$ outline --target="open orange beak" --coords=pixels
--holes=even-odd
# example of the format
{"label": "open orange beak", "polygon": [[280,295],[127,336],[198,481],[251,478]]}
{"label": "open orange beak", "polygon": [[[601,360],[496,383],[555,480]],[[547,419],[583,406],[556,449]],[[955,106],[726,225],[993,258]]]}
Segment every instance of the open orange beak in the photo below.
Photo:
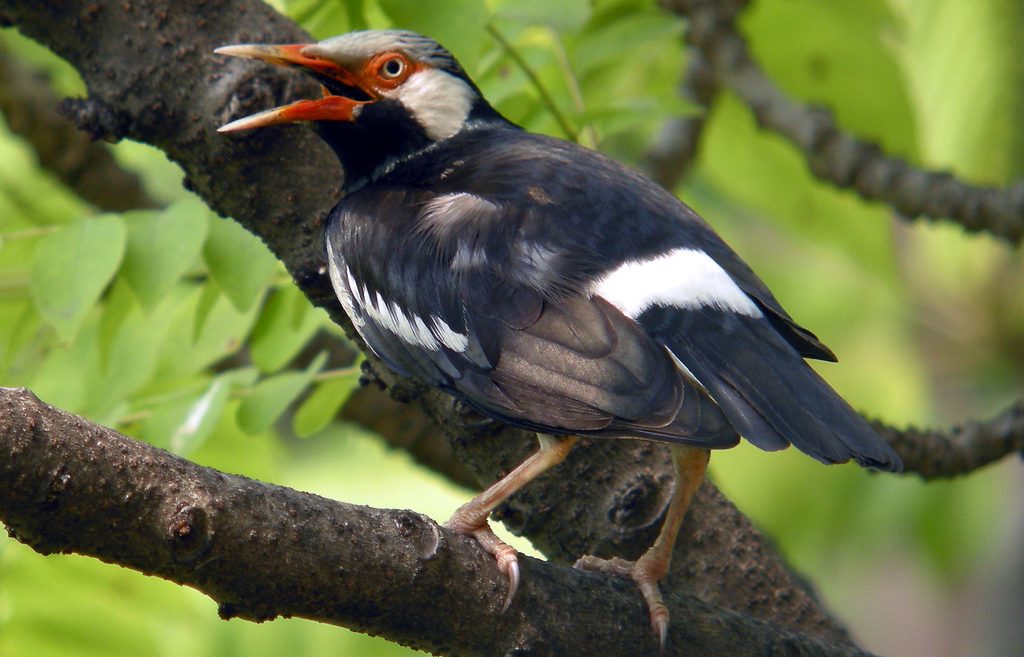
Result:
{"label": "open orange beak", "polygon": [[[320,100],[302,100],[232,121],[220,127],[217,132],[230,132],[303,121],[353,121],[363,105],[374,100],[376,94],[347,69],[329,60],[304,55],[303,51],[311,44],[269,45],[256,44],[244,44],[217,48],[214,52],[223,55],[261,60],[274,65],[301,67],[320,80],[324,95]],[[365,101],[349,96],[366,97]]]}

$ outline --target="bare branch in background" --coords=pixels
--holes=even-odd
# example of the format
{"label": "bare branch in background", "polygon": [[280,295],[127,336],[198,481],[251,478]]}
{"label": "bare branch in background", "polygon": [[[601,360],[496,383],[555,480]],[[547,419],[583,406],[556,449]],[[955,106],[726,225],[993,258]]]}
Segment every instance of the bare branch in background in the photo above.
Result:
{"label": "bare branch in background", "polygon": [[970,421],[947,431],[923,430],[914,427],[898,429],[876,421],[872,423],[873,428],[897,451],[903,460],[905,473],[915,473],[925,480],[961,476],[1020,451],[1024,457],[1024,399],[1012,405],[994,418],[987,421]]}
{"label": "bare branch in background", "polygon": [[103,210],[112,211],[159,207],[158,203],[149,196],[136,175],[120,166],[103,143],[94,141],[58,112],[59,99],[55,96],[45,75],[29,68],[0,48],[0,109],[11,131],[24,137],[35,151],[41,166],[53,172],[58,178],[81,198]]}
{"label": "bare branch in background", "polygon": [[971,232],[986,232],[1018,245],[1024,238],[1024,182],[1003,188],[971,185],[949,173],[916,167],[899,158],[887,155],[880,146],[857,138],[841,130],[832,114],[824,109],[795,102],[781,91],[750,56],[745,39],[737,30],[734,17],[746,4],[745,0],[661,0],[663,6],[689,18],[687,41],[704,53],[712,68],[712,74],[717,83],[734,91],[751,109],[762,127],[782,135],[801,151],[814,175],[841,188],[853,189],[863,197],[889,204],[904,219],[923,217],[952,220]]}
{"label": "bare branch in background", "polygon": [[691,168],[698,154],[702,133],[713,103],[719,89],[718,83],[711,73],[710,64],[701,51],[692,48],[688,56],[687,69],[680,85],[680,95],[698,108],[696,114],[669,120],[646,155],[644,168],[653,179],[668,190],[674,190]]}

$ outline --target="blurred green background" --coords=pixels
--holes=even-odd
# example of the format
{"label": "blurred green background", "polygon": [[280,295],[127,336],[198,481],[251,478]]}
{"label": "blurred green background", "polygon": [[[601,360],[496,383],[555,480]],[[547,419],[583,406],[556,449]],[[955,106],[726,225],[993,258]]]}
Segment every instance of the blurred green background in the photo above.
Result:
{"label": "blurred green background", "polygon": [[[293,288],[283,268],[241,227],[216,218],[180,186],[181,172],[154,149],[129,142],[111,147],[120,164],[138,174],[165,209],[101,215],[38,164],[33,150],[0,119],[0,385],[30,387],[44,400],[216,468],[354,502],[417,510],[442,519],[470,495],[418,466],[371,435],[331,418],[356,384],[356,367],[326,367],[324,357],[303,348],[323,331],[345,338]],[[842,361],[819,369],[856,407],[894,424],[945,425],[993,415],[1021,395],[1024,372],[1024,271],[1020,250],[947,224],[901,223],[892,212],[812,179],[800,155],[779,137],[759,131],[745,106],[723,93],[711,113],[697,164],[677,191],[742,254],[797,319],[820,335]],[[909,477],[873,476],[851,466],[826,468],[795,452],[766,454],[746,446],[716,455],[711,468],[718,483],[813,581],[866,648],[884,656],[1010,655],[1024,607],[1024,475],[1014,458],[962,480],[924,485]],[[754,55],[787,94],[834,109],[842,126],[904,158],[981,184],[1006,185],[1024,172],[1024,7],[1014,0],[760,0],[741,20]],[[499,111],[530,129],[566,137],[563,122],[583,141],[637,166],[669,118],[694,111],[676,94],[685,64],[682,20],[640,0],[459,0],[431,3],[394,0],[293,0],[273,3],[320,39],[352,29],[401,26],[430,34],[451,48]],[[209,655],[415,655],[384,641],[298,619],[258,624],[218,620],[214,602],[189,589],[77,556],[39,556],[7,537],[0,538],[0,655]],[[45,70],[59,95],[85,93],[74,70],[9,28],[0,32],[0,46],[20,63]],[[546,103],[521,63],[533,72],[551,97]],[[516,53],[513,59],[487,27],[503,35]]]}

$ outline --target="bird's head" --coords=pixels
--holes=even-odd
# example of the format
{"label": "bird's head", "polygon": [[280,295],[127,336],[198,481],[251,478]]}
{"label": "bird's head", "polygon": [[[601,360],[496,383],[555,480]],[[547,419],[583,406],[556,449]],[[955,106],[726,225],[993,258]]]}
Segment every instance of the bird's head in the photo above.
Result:
{"label": "bird's head", "polygon": [[371,175],[365,168],[381,165],[451,137],[473,122],[504,121],[484,100],[476,86],[449,52],[434,40],[409,31],[384,30],[353,32],[311,44],[271,45],[249,44],[220,47],[215,52],[220,54],[261,60],[276,65],[300,68],[321,82],[322,98],[302,100],[233,121],[219,128],[219,132],[231,132],[295,122],[315,122],[324,138],[337,152],[349,175]]}

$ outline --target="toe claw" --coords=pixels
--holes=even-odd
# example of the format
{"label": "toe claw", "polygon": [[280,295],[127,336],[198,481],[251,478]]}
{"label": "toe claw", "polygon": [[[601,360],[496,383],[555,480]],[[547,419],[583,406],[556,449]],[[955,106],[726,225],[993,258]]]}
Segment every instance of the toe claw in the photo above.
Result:
{"label": "toe claw", "polygon": [[667,608],[662,604],[653,607],[649,610],[651,626],[659,640],[659,651],[663,654],[666,645],[669,626],[669,616]]}
{"label": "toe claw", "polygon": [[506,597],[501,610],[501,614],[507,611],[515,597],[519,587],[520,579],[520,570],[518,561],[513,554],[512,560],[508,562],[503,570],[508,575],[509,585]]}
{"label": "toe claw", "polygon": [[518,589],[520,580],[520,570],[518,562],[518,555],[517,550],[502,542],[493,546],[493,554],[496,560],[499,571],[505,574],[508,578],[508,582],[509,586],[504,603],[501,610],[502,613],[508,609],[514,598]]}

